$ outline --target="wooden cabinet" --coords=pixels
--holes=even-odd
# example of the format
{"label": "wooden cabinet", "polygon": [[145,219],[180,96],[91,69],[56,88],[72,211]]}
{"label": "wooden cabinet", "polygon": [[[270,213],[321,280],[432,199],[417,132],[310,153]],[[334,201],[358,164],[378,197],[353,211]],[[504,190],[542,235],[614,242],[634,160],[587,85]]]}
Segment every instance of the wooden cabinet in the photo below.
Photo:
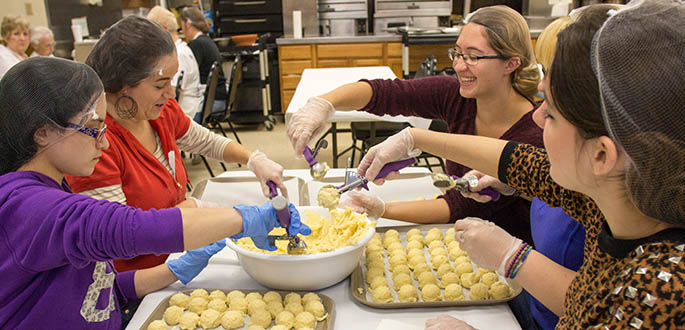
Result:
{"label": "wooden cabinet", "polygon": [[365,66],[389,66],[398,77],[402,77],[402,44],[398,42],[374,42],[370,43],[313,44],[305,45],[282,45],[278,46],[279,56],[279,65],[281,89],[281,110],[285,113],[299,81],[302,73],[306,68],[358,67]]}

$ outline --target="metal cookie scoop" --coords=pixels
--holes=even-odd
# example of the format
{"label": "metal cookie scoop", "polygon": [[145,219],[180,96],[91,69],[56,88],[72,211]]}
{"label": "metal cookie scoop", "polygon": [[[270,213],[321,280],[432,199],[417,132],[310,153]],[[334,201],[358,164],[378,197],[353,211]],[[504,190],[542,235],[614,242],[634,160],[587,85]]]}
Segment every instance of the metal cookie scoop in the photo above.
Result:
{"label": "metal cookie scoop", "polygon": [[[433,183],[435,187],[443,189],[455,189],[461,192],[474,192],[470,189],[478,184],[478,178],[472,175],[465,176],[461,178],[454,176],[450,176],[443,174],[438,173],[432,175]],[[491,197],[493,201],[497,201],[500,197],[500,193],[495,190],[491,188],[486,188],[476,193],[482,195],[486,195]]]}
{"label": "metal cookie scoop", "polygon": [[[361,188],[368,190],[368,181],[364,176],[359,176],[353,172],[348,172],[351,174],[346,174],[345,182],[343,185],[336,187],[332,185],[327,185],[321,188],[317,197],[319,204],[320,205],[329,209],[336,208],[339,200],[340,195],[352,189]],[[376,178],[377,179],[385,178],[388,174],[414,164],[417,160],[414,158],[388,163],[382,168]]]}
{"label": "metal cookie scoop", "polygon": [[267,238],[271,244],[275,244],[275,240],[287,240],[289,241],[287,249],[287,254],[303,254],[308,245],[296,235],[290,235],[289,231],[290,217],[290,212],[287,199],[283,196],[278,195],[276,185],[273,181],[266,181],[270,189],[272,205],[276,211],[277,217],[280,223],[286,230],[286,234],[282,235],[268,235]]}
{"label": "metal cookie scoop", "polygon": [[314,152],[307,146],[306,146],[303,154],[310,167],[310,174],[315,180],[319,180],[323,179],[327,172],[330,168],[325,162],[321,163],[317,162],[315,158],[321,148],[326,149],[328,145],[327,140],[320,140],[315,147]]}

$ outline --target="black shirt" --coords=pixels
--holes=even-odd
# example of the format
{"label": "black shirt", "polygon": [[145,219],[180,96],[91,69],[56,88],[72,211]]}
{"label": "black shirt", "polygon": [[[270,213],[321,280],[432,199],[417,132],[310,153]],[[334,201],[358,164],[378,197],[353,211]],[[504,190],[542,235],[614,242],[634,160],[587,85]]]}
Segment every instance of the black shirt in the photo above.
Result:
{"label": "black shirt", "polygon": [[226,81],[221,65],[222,59],[218,48],[212,39],[206,35],[202,34],[188,43],[188,45],[192,51],[198,63],[200,78],[200,82],[203,84],[207,84],[207,79],[212,65],[215,61],[219,63],[219,78],[216,91],[215,100],[227,100]]}

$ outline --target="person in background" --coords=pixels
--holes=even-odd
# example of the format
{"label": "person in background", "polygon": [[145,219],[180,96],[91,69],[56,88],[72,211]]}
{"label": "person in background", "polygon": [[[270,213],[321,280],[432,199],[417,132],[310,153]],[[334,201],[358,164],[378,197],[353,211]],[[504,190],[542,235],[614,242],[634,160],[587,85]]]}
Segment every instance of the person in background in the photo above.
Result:
{"label": "person in background", "polygon": [[26,19],[22,17],[13,15],[8,15],[3,17],[0,29],[0,33],[4,43],[0,45],[0,78],[14,65],[27,58],[26,51],[29,45],[29,37],[30,25]]}
{"label": "person in background", "polygon": [[[345,85],[318,97],[311,98],[306,105],[297,111],[287,123],[287,133],[297,155],[302,155],[305,146],[322,131],[336,110],[360,110],[379,115],[394,115],[417,116],[447,122],[449,132],[502,138],[542,146],[542,130],[532,121],[532,114],[537,105],[532,101],[539,77],[528,28],[524,18],[517,12],[505,6],[491,6],[476,10],[462,29],[454,48],[448,50],[458,77],[435,76],[406,80],[365,80]],[[529,216],[530,202],[519,197],[503,196],[499,201],[483,204],[462,196],[452,189],[438,199],[432,200],[393,202],[386,203],[376,196],[351,192],[346,194],[349,199],[343,203],[359,211],[365,211],[372,216],[421,223],[449,223],[468,216],[477,216],[490,219],[531,244]],[[448,161],[445,172],[450,175],[462,176],[471,169]]]}
{"label": "person in background", "polygon": [[49,28],[41,26],[32,27],[30,33],[30,43],[33,49],[33,51],[30,56],[53,56],[54,49],[55,43],[53,32]]}
{"label": "person in background", "polygon": [[[199,201],[186,200],[186,185],[190,181],[179,150],[201,154],[220,161],[245,163],[260,181],[264,195],[269,196],[267,181],[272,180],[286,197],[287,192],[282,179],[283,167],[268,158],[259,150],[251,151],[234,141],[213,133],[187,117],[174,99],[175,91],[171,83],[178,69],[178,59],[175,45],[170,35],[157,24],[141,17],[129,16],[121,20],[108,29],[93,48],[85,62],[98,73],[103,82],[106,93],[108,137],[111,147],[105,150],[93,173],[88,176],[66,176],[67,180],[74,191],[100,199],[115,201],[145,210],[175,207],[196,207]],[[120,271],[149,268],[165,263],[168,254],[151,254],[124,260],[114,260],[115,267]]]}
{"label": "person in background", "polygon": [[176,46],[179,68],[172,80],[172,86],[176,86],[180,75],[183,74],[180,89],[180,95],[177,95],[178,103],[185,113],[192,119],[197,113],[201,111],[204,90],[200,83],[198,64],[193,53],[186,43],[178,35],[178,23],[176,18],[172,12],[160,6],[154,6],[147,15],[148,19],[161,25],[165,30],[169,32]]}
{"label": "person in background", "polygon": [[[546,99],[534,116],[544,130],[545,149],[503,140],[457,134],[444,134],[411,128],[405,143],[382,143],[374,156],[382,156],[380,164],[407,158],[407,150],[419,149],[474,167],[487,175],[496,176],[505,184],[528,196],[535,196],[551,206],[558,206],[586,227],[584,262],[578,272],[563,277],[540,270],[541,265],[552,261],[492,223],[479,219],[464,219],[455,223],[455,237],[474,262],[485,268],[492,268],[519,283],[561,318],[555,329],[676,329],[685,324],[685,298],[682,294],[685,282],[685,132],[682,128],[685,124],[685,91],[682,87],[685,49],[685,5],[679,0],[633,1],[619,11],[596,5],[582,10],[576,20],[560,33],[552,65],[540,88]],[[473,329],[448,315],[426,321],[426,329]],[[661,61],[644,61],[645,50]],[[654,88],[651,77],[659,77],[659,88]]]}
{"label": "person in background", "polygon": [[[3,280],[0,290],[0,329],[120,329],[122,306],[180,280],[185,285],[203,270],[211,256],[225,246],[225,237],[252,237],[257,245],[270,249],[266,235],[280,223],[270,202],[260,206],[239,205],[232,208],[201,209],[197,208],[171,208],[145,211],[118,203],[96,200],[87,196],[72,193],[64,179],[64,175],[86,176],[92,173],[103,152],[109,145],[105,121],[107,105],[103,86],[95,71],[84,64],[53,57],[33,57],[21,62],[10,69],[0,81],[0,150],[3,157],[0,169],[0,243],[3,247],[0,276]],[[111,263],[111,258],[128,258],[139,254],[177,252],[195,249],[168,263],[146,270],[117,272]],[[300,223],[298,211],[290,204],[291,216],[290,231],[306,235],[312,231]]]}
{"label": "person in background", "polygon": [[[200,75],[200,82],[206,86],[209,73],[214,62],[218,62],[219,66],[219,74],[214,103],[213,112],[218,112],[225,111],[227,104],[227,100],[226,79],[221,66],[223,61],[219,49],[212,39],[206,34],[209,33],[209,26],[202,12],[197,7],[185,7],[180,13],[182,32],[197,61]],[[201,123],[202,119],[202,114],[198,113],[195,118],[196,122]]]}

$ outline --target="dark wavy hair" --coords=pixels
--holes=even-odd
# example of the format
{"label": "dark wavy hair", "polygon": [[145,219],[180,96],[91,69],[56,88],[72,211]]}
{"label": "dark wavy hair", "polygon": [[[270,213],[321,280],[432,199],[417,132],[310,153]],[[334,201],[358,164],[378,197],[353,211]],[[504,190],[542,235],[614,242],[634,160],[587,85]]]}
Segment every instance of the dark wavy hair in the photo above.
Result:
{"label": "dark wavy hair", "polygon": [[43,126],[56,124],[65,128],[70,119],[82,112],[98,98],[103,91],[103,86],[96,72],[87,65],[54,57],[44,57],[40,56],[23,60],[11,68],[0,81],[0,141],[0,154],[4,156],[0,164],[0,175],[15,171],[34,157],[38,150],[34,137],[36,131]]}
{"label": "dark wavy hair", "polygon": [[94,47],[85,62],[96,71],[102,80],[106,93],[116,93],[120,91],[126,86],[135,86],[148,77],[153,74],[157,62],[162,58],[175,52],[175,45],[168,32],[158,24],[142,17],[134,16],[129,16],[120,20],[108,29]]}

